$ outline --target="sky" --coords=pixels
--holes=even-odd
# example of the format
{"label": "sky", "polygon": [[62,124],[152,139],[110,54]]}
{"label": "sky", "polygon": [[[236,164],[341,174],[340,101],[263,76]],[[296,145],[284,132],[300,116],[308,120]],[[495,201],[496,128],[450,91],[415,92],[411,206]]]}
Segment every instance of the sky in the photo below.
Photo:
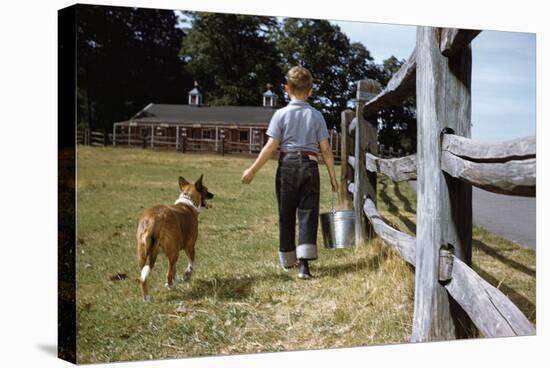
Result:
{"label": "sky", "polygon": [[[526,33],[491,31],[483,31],[472,41],[472,138],[480,141],[491,142],[508,140],[535,134],[536,128],[536,38],[534,33]],[[415,26],[357,22],[334,21],[349,38],[353,42],[360,42],[365,45],[378,64],[393,55],[400,59],[407,59],[414,48],[416,28]]]}

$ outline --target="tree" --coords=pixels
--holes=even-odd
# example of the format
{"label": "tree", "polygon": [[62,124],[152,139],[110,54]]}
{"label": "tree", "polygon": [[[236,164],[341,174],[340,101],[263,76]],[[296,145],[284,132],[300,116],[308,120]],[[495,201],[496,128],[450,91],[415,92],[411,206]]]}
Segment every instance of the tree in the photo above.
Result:
{"label": "tree", "polygon": [[192,26],[182,45],[181,54],[187,63],[188,70],[204,91],[207,103],[213,105],[243,105],[260,106],[262,93],[266,91],[266,84],[273,84],[273,92],[282,96],[281,86],[283,78],[274,41],[271,36],[278,25],[276,19],[272,17],[253,16],[233,14],[186,12],[186,16],[190,18]]}
{"label": "tree", "polygon": [[354,99],[356,88],[356,81],[374,76],[376,72],[376,67],[368,50],[361,43],[351,43],[346,35],[342,33],[339,27],[324,20],[286,18],[277,36],[277,46],[281,54],[283,69],[287,70],[291,67],[297,65],[304,66],[310,70],[314,78],[312,104],[323,112],[329,128],[334,127],[339,127],[340,117],[340,112],[347,107],[349,100]]}
{"label": "tree", "polygon": [[[414,97],[410,97],[401,104],[394,106],[390,106],[381,110],[378,114],[378,143],[382,145],[387,150],[391,147],[394,152],[401,150],[404,152],[412,153],[416,152],[416,103]],[[394,55],[383,61],[382,66],[377,74],[377,79],[384,87],[388,83],[392,76],[398,71],[406,60],[398,60]]]}
{"label": "tree", "polygon": [[77,9],[77,69],[78,123],[96,129],[104,129],[111,130],[113,122],[126,120],[150,102],[183,103],[192,84],[190,78],[185,75],[184,64],[178,55],[184,33],[176,27],[177,19],[174,12],[167,10],[79,5]]}

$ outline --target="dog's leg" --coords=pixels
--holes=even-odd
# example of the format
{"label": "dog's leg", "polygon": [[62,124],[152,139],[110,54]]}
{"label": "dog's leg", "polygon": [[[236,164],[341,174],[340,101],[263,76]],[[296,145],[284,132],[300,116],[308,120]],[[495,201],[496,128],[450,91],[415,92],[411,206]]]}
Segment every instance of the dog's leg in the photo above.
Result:
{"label": "dog's leg", "polygon": [[193,269],[194,255],[194,246],[189,250],[185,249],[186,254],[188,258],[188,266],[184,274],[184,280],[186,280],[186,281],[190,279]]}
{"label": "dog's leg", "polygon": [[170,258],[169,259],[169,268],[167,273],[165,286],[169,289],[172,289],[176,272],[176,265],[178,257],[177,258],[177,255]]}
{"label": "dog's leg", "polygon": [[185,272],[184,276],[184,280],[189,280],[191,276],[193,268],[193,264],[192,261],[189,261],[188,264],[188,266]]}

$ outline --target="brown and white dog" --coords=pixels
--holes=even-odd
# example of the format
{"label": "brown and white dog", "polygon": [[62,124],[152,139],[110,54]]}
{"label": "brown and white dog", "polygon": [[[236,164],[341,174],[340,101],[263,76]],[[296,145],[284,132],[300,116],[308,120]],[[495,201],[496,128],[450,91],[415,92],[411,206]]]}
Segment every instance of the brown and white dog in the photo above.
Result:
{"label": "brown and white dog", "polygon": [[183,177],[179,177],[180,196],[173,205],[161,205],[145,209],[139,219],[136,236],[137,240],[137,250],[138,264],[141,271],[140,283],[144,302],[150,299],[147,286],[147,278],[156,261],[157,256],[161,251],[168,257],[169,267],[166,277],[166,287],[172,288],[176,271],[176,265],[180,252],[183,248],[188,259],[188,266],[184,275],[185,280],[190,278],[192,272],[195,252],[195,245],[198,235],[198,216],[201,208],[210,208],[206,201],[214,196],[203,183],[203,174],[194,184],[187,182]]}

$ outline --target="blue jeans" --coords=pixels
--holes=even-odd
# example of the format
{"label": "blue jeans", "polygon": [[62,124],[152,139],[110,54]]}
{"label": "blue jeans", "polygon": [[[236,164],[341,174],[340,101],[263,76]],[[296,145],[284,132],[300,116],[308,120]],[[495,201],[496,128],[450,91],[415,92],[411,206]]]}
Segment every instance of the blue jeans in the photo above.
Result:
{"label": "blue jeans", "polygon": [[[292,267],[298,259],[311,260],[318,259],[316,242],[318,226],[320,190],[320,182],[318,165],[317,161],[307,159],[299,155],[289,154],[279,160],[279,165],[276,176],[276,190],[279,214],[279,254],[281,265],[285,267]],[[298,244],[296,247],[296,215],[298,219]]]}

